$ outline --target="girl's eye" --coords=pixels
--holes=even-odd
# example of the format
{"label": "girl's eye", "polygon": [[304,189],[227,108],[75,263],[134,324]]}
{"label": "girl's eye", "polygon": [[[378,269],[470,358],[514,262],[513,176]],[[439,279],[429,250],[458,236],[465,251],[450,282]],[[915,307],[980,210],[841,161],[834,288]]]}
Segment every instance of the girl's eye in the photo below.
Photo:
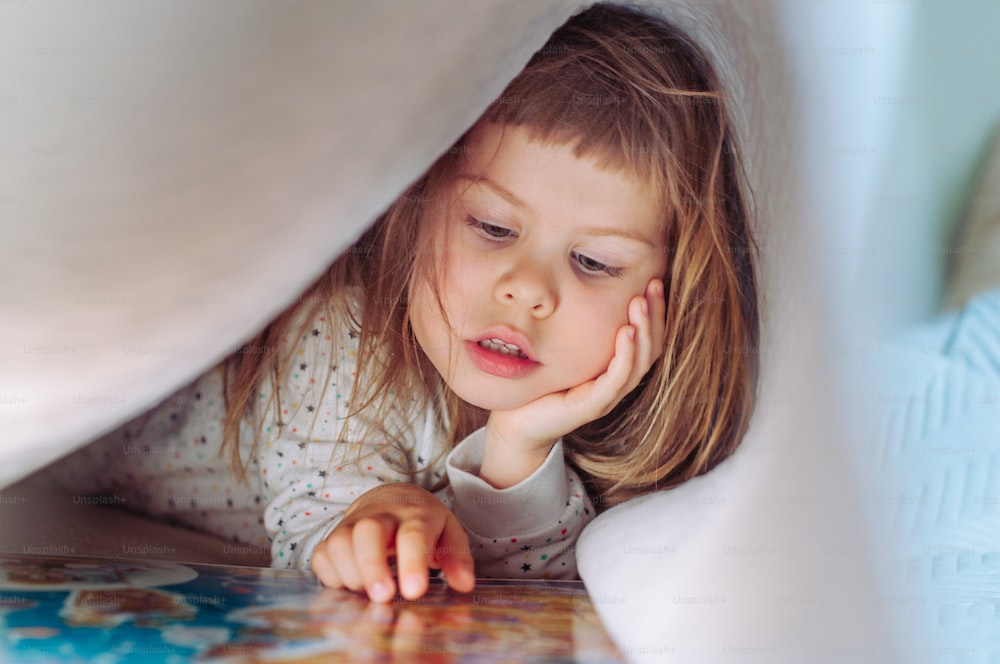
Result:
{"label": "girl's eye", "polygon": [[466,216],[465,223],[471,227],[480,235],[489,240],[495,241],[502,240],[515,236],[514,232],[507,228],[479,220],[470,216]]}
{"label": "girl's eye", "polygon": [[585,273],[594,275],[605,274],[612,277],[621,277],[624,271],[623,268],[610,266],[597,261],[591,258],[578,253],[572,253],[574,258]]}

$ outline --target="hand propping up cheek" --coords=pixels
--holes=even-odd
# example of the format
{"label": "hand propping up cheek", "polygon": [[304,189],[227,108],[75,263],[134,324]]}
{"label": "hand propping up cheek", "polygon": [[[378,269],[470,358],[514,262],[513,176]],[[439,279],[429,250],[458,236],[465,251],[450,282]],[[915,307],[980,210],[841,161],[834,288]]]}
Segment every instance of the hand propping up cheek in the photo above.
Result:
{"label": "hand propping up cheek", "polygon": [[466,533],[452,512],[433,494],[415,485],[402,483],[381,485],[365,493],[351,505],[338,525],[314,550],[311,560],[312,569],[326,587],[345,587],[356,591],[364,588],[372,601],[389,602],[395,595],[396,588],[388,558],[395,553],[401,595],[408,599],[417,599],[427,591],[430,567],[444,570],[448,585],[461,592],[470,592],[474,586],[473,562]]}
{"label": "hand propping up cheek", "polygon": [[558,438],[609,413],[627,394],[637,387],[641,379],[663,352],[666,305],[662,280],[654,278],[647,285],[644,295],[633,297],[627,305],[628,323],[618,330],[615,340],[615,352],[605,372],[598,377],[565,391],[546,395],[513,410],[491,412],[487,425],[501,441],[519,441],[522,445],[541,447],[552,444]]}

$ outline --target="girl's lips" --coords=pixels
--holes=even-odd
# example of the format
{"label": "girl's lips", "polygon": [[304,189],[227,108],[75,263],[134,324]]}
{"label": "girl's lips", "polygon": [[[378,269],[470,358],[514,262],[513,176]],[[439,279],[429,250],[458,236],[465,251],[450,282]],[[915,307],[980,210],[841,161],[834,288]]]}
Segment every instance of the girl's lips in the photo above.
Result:
{"label": "girl's lips", "polygon": [[512,355],[505,355],[482,347],[475,341],[465,341],[465,348],[473,363],[481,370],[491,375],[504,378],[518,378],[528,374],[541,366],[538,362]]}
{"label": "girl's lips", "polygon": [[504,326],[499,326],[487,330],[473,340],[474,344],[485,340],[498,339],[506,343],[516,345],[520,350],[530,361],[534,361],[535,354],[528,339],[521,333],[511,328]]}

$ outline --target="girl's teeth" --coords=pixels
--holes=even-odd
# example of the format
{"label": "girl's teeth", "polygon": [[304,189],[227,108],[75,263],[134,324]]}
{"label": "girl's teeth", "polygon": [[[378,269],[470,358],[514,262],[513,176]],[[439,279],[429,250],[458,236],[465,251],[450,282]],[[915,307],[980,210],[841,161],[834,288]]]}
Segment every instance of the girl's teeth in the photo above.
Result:
{"label": "girl's teeth", "polygon": [[522,359],[527,359],[527,356],[521,351],[519,347],[513,344],[506,343],[497,338],[487,340],[483,340],[477,343],[482,347],[504,355],[516,356]]}

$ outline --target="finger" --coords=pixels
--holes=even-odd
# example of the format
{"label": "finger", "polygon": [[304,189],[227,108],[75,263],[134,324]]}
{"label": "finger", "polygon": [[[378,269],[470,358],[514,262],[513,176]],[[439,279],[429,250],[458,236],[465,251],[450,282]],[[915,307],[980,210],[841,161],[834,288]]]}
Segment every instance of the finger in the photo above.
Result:
{"label": "finger", "polygon": [[666,306],[664,283],[659,279],[652,279],[647,288],[647,299],[650,304],[650,320],[652,328],[652,344],[654,361],[660,357],[664,351]]}
{"label": "finger", "polygon": [[409,518],[401,524],[396,536],[396,551],[400,590],[401,594],[408,599],[416,599],[426,593],[430,563],[431,539],[429,524],[422,518]]}
{"label": "finger", "polygon": [[395,523],[389,518],[365,518],[359,520],[353,527],[353,546],[354,560],[362,581],[370,599],[376,602],[390,602],[395,594],[395,586],[388,563],[388,543],[394,533]]}
{"label": "finger", "polygon": [[467,535],[464,528],[453,514],[449,514],[446,519],[445,525],[435,553],[436,563],[442,568],[448,585],[459,592],[470,592],[475,586],[474,564]]}
{"label": "finger", "polygon": [[586,386],[586,391],[579,392],[580,405],[585,407],[580,414],[590,421],[604,415],[618,403],[632,374],[635,360],[635,328],[627,324],[618,330],[615,342],[615,353],[605,373]]}
{"label": "finger", "polygon": [[351,526],[338,526],[324,542],[333,568],[338,576],[342,585],[354,591],[360,590],[363,586],[362,578],[355,563],[352,542],[353,535]]}
{"label": "finger", "polygon": [[345,586],[333,563],[330,555],[328,549],[327,541],[324,541],[315,547],[310,560],[310,567],[324,586],[328,588],[339,588]]}
{"label": "finger", "polygon": [[622,387],[627,383],[628,378],[632,375],[636,360],[637,349],[637,331],[634,325],[626,325],[621,328],[616,337],[616,352],[605,375],[609,378],[607,382],[609,387],[614,386],[616,394],[621,391]]}
{"label": "finger", "polygon": [[636,329],[636,352],[632,371],[623,388],[622,396],[635,388],[663,352],[665,321],[665,306],[662,283],[654,277],[647,285],[645,294],[630,301],[629,308],[629,321]]}
{"label": "finger", "polygon": [[632,372],[627,382],[630,386],[634,381],[635,385],[651,364],[652,348],[652,326],[648,299],[644,296],[634,298],[630,301],[629,312],[629,322],[636,328],[635,341],[636,349]]}

